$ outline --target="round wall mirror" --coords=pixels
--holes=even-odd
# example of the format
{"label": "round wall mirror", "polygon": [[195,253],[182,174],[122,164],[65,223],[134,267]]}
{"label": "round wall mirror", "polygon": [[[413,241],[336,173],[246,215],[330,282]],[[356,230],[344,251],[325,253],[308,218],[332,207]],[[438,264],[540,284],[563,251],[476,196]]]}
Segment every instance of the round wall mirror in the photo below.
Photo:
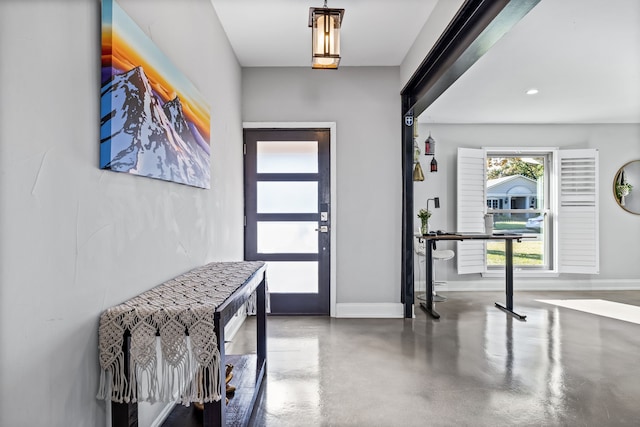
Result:
{"label": "round wall mirror", "polygon": [[634,160],[623,165],[616,173],[613,184],[613,191],[615,199],[620,206],[627,211],[634,214],[640,215],[640,160]]}

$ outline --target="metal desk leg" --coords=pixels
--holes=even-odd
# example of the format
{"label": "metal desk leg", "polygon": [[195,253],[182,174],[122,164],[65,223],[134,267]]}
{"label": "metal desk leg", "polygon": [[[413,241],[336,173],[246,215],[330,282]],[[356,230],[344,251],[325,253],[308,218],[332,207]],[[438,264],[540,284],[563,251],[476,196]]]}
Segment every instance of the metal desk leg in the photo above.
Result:
{"label": "metal desk leg", "polygon": [[434,287],[432,271],[433,267],[433,256],[432,247],[433,241],[429,240],[426,240],[425,245],[425,250],[426,258],[425,262],[426,276],[426,303],[420,303],[420,306],[435,319],[439,319],[440,315],[434,310],[433,305],[433,291]]}
{"label": "metal desk leg", "polygon": [[513,311],[513,239],[505,239],[505,277],[506,299],[506,306],[496,302],[495,305],[499,308],[521,320],[525,320],[527,315],[521,315]]}

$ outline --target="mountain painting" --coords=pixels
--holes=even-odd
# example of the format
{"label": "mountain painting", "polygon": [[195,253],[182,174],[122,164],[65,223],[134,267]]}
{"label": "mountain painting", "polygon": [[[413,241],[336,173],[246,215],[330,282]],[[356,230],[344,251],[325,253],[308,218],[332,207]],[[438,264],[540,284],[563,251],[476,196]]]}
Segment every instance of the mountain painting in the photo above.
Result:
{"label": "mountain painting", "polygon": [[160,179],[203,188],[210,188],[210,109],[205,99],[194,86],[167,58],[114,0],[102,0],[101,112],[100,135],[100,168]]}

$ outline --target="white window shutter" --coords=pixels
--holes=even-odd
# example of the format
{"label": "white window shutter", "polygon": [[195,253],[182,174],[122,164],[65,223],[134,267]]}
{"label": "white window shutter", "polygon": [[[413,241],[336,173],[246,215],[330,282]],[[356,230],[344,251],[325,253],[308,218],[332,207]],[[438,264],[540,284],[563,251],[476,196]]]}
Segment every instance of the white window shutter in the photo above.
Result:
{"label": "white window shutter", "polygon": [[[484,215],[486,211],[486,161],[485,150],[481,149],[458,148],[457,181],[457,232],[484,232]],[[485,243],[481,240],[457,241],[457,270],[459,274],[481,273],[486,270]]]}
{"label": "white window shutter", "polygon": [[559,272],[566,273],[599,274],[599,184],[598,151],[594,149],[585,149],[581,150],[558,150],[559,194],[557,218],[558,234],[558,248]]}

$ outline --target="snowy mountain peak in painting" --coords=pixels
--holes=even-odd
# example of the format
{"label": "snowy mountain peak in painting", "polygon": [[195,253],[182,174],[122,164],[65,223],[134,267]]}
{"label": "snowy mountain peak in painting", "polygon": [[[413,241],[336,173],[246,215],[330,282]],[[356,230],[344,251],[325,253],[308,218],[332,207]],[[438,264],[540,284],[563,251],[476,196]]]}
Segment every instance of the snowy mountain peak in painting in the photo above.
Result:
{"label": "snowy mountain peak in painting", "polygon": [[189,142],[195,145],[196,143],[194,138],[185,120],[180,99],[176,96],[173,100],[166,102],[163,106],[163,110],[168,119],[173,125],[174,129],[184,141]]}
{"label": "snowy mountain peak in painting", "polygon": [[196,140],[184,116],[181,102],[177,97],[162,106],[141,66],[115,76],[103,84],[101,94],[102,109],[101,130],[101,166],[112,170],[137,174],[205,188],[209,188],[210,177],[209,154]]}

